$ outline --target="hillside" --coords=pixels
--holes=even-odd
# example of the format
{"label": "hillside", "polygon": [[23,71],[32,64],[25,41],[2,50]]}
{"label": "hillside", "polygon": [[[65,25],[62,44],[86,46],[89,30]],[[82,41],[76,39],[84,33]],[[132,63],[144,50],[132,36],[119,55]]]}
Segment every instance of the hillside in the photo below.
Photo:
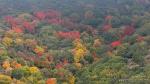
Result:
{"label": "hillside", "polygon": [[0,0],[0,84],[150,84],[150,16],[150,0]]}

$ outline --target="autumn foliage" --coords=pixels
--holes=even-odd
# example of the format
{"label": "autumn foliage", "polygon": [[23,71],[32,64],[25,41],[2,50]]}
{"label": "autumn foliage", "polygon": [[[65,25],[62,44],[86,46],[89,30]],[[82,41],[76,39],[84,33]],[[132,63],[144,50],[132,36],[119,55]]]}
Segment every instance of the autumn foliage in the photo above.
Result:
{"label": "autumn foliage", "polygon": [[42,56],[45,50],[43,50],[45,49],[39,46],[36,46],[34,50],[34,51],[38,56]]}
{"label": "autumn foliage", "polygon": [[124,35],[130,35],[134,33],[135,32],[135,28],[132,26],[126,26],[124,30]]}
{"label": "autumn foliage", "polygon": [[121,41],[115,41],[111,43],[112,48],[113,47],[116,47],[121,45]]}
{"label": "autumn foliage", "polygon": [[41,11],[39,11],[35,13],[35,17],[36,17],[41,20],[45,19],[46,17],[46,16],[45,12]]}
{"label": "autumn foliage", "polygon": [[80,32],[76,31],[64,32],[60,32],[62,31],[58,32],[57,31],[57,35],[59,38],[72,39],[79,39],[80,37]]}
{"label": "autumn foliage", "polygon": [[150,84],[150,52],[150,13],[149,8],[150,4],[150,0],[17,0],[0,0],[0,84],[118,84],[129,83],[136,84]]}
{"label": "autumn foliage", "polygon": [[57,84],[56,78],[50,78],[46,80],[46,84]]}
{"label": "autumn foliage", "polygon": [[102,30],[106,32],[110,30],[112,27],[112,25],[110,24],[107,24],[103,25],[103,26]]}
{"label": "autumn foliage", "polygon": [[105,18],[106,21],[110,20],[114,17],[110,15],[109,15],[108,14]]}
{"label": "autumn foliage", "polygon": [[86,47],[81,43],[80,39],[76,39],[75,41],[74,39],[74,43],[73,41],[75,48],[73,49],[74,61],[76,63],[80,62],[80,60],[86,55],[87,51]]}

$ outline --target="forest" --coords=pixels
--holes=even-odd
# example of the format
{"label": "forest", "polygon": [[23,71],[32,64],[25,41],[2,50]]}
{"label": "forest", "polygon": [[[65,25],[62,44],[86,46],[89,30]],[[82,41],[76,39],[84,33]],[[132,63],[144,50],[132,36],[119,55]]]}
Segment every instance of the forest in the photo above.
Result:
{"label": "forest", "polygon": [[0,0],[0,84],[150,84],[150,0]]}

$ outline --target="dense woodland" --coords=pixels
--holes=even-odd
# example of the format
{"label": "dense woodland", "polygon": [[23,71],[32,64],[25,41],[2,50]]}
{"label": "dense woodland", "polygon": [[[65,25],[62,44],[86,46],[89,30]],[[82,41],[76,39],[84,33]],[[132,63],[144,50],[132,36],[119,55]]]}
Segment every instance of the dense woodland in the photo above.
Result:
{"label": "dense woodland", "polygon": [[150,84],[150,0],[0,0],[0,84]]}

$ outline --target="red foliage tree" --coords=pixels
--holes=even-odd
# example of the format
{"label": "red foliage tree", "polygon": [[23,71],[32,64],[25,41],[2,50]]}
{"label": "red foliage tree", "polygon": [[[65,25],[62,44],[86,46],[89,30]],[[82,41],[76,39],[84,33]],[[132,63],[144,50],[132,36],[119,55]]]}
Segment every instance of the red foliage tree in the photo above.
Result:
{"label": "red foliage tree", "polygon": [[4,19],[6,22],[10,23],[14,18],[11,16],[5,16]]}
{"label": "red foliage tree", "polygon": [[5,21],[10,25],[11,25],[11,27],[18,25],[17,24],[17,22],[14,17],[10,16],[6,16],[5,18],[4,16]]}
{"label": "red foliage tree", "polygon": [[61,32],[57,32],[57,36],[61,38],[70,39],[79,39],[80,37],[80,32],[76,31],[67,32],[63,32],[59,31]]}
{"label": "red foliage tree", "polygon": [[66,59],[63,60],[63,65],[67,65],[68,64],[68,60]]}
{"label": "red foliage tree", "polygon": [[112,25],[110,24],[105,24],[102,29],[105,33],[106,32],[109,31],[112,27]]}
{"label": "red foliage tree", "polygon": [[46,16],[45,12],[41,11],[39,11],[35,13],[35,17],[36,17],[40,20],[42,20],[46,18]]}
{"label": "red foliage tree", "polygon": [[13,27],[12,30],[17,33],[23,33],[23,29],[20,27]]}
{"label": "red foliage tree", "polygon": [[58,11],[54,10],[50,10],[46,12],[45,12],[47,21],[50,25],[51,24],[57,25],[62,23],[61,15]]}
{"label": "red foliage tree", "polygon": [[51,56],[52,57],[48,56],[47,59],[50,63],[51,62],[53,61],[53,57]]}
{"label": "red foliage tree", "polygon": [[131,35],[135,32],[135,28],[132,26],[126,26],[124,30],[123,29],[124,35]]}
{"label": "red foliage tree", "polygon": [[143,41],[144,39],[144,37],[139,35],[139,37],[138,35],[136,40],[139,42]]}
{"label": "red foliage tree", "polygon": [[59,18],[55,18],[51,19],[48,19],[47,22],[51,24],[57,25],[62,23],[62,20]]}
{"label": "red foliage tree", "polygon": [[111,15],[107,15],[105,18],[105,21],[111,20],[112,18],[112,16]]}
{"label": "red foliage tree", "polygon": [[47,18],[57,18],[61,16],[61,15],[58,11],[54,10],[50,10],[45,13]]}
{"label": "red foliage tree", "polygon": [[76,29],[74,28],[78,28],[78,25],[73,22],[72,21],[70,18],[65,18],[64,20],[63,18],[62,25],[63,26],[71,30]]}
{"label": "red foliage tree", "polygon": [[112,48],[113,47],[116,47],[120,45],[121,45],[121,41],[115,41],[111,43]]}
{"label": "red foliage tree", "polygon": [[33,32],[35,29],[35,25],[31,24],[30,22],[24,21],[23,23],[23,27],[30,32]]}
{"label": "red foliage tree", "polygon": [[58,69],[64,68],[62,67],[64,66],[60,63],[56,64],[55,68]]}

